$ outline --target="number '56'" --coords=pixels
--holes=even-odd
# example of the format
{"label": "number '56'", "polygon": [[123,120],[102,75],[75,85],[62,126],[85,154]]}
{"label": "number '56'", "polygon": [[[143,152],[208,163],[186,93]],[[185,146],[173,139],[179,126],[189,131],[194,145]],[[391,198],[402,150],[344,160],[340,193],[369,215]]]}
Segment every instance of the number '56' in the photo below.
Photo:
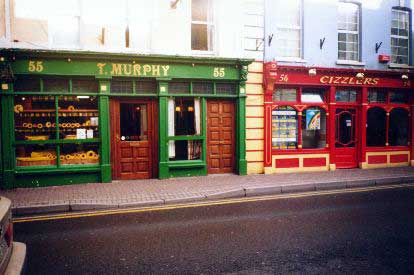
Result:
{"label": "number '56'", "polygon": [[28,68],[29,71],[32,72],[42,72],[44,68],[42,62],[43,61],[29,61]]}

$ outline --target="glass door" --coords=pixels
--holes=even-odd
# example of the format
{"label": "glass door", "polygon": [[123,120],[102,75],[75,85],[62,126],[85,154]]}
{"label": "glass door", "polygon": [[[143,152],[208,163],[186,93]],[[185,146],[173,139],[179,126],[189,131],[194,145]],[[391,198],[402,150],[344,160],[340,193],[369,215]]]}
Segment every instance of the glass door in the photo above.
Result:
{"label": "glass door", "polygon": [[353,168],[357,167],[357,111],[356,107],[343,107],[337,106],[335,112],[335,153],[334,160],[337,168]]}

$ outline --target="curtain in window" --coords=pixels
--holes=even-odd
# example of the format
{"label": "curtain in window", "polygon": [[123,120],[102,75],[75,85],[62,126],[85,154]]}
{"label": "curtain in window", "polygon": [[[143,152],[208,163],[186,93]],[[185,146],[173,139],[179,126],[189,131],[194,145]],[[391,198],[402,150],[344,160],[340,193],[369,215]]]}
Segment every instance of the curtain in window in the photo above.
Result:
{"label": "curtain in window", "polygon": [[141,123],[140,136],[141,134],[140,140],[148,140],[148,134],[147,132],[148,128],[147,109],[147,105],[144,104],[140,106],[141,108],[141,113],[140,111],[141,116],[140,119],[141,117],[140,125]]}
{"label": "curtain in window", "polygon": [[200,99],[194,99],[194,113],[195,133],[196,135],[200,135],[201,133],[201,126],[200,115],[201,115],[200,108]]}
{"label": "curtain in window", "polygon": [[[168,136],[174,136],[175,134],[175,104],[174,99],[169,99],[168,104]],[[169,158],[175,158],[175,141],[171,140],[170,142],[169,140],[168,152],[169,150]]]}

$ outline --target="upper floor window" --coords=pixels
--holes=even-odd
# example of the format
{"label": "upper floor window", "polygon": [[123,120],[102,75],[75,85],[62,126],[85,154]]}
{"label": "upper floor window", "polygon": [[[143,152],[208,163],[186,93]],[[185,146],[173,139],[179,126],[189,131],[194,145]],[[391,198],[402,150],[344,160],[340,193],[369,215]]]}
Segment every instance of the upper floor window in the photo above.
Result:
{"label": "upper floor window", "polygon": [[277,7],[275,11],[275,17],[277,21],[277,32],[274,41],[276,50],[276,54],[278,57],[293,58],[301,58],[302,46],[302,27],[301,4],[302,0],[291,0],[287,1],[283,0],[277,0]]}
{"label": "upper floor window", "polygon": [[409,50],[410,28],[409,19],[410,15],[409,11],[402,10],[398,9],[393,9],[392,12],[391,35],[391,62],[398,64],[404,64],[409,65]]}
{"label": "upper floor window", "polygon": [[359,61],[359,25],[360,9],[359,5],[351,3],[343,2],[339,2],[338,11],[338,59],[340,60]]}
{"label": "upper floor window", "polygon": [[191,5],[191,49],[199,51],[213,51],[213,46],[214,30],[212,0],[192,0]]}
{"label": "upper floor window", "polygon": [[65,1],[59,4],[61,5],[59,9],[56,8],[56,11],[54,15],[49,17],[48,24],[50,35],[50,44],[54,47],[79,47],[80,43],[80,4],[78,0],[71,0],[69,1]]}

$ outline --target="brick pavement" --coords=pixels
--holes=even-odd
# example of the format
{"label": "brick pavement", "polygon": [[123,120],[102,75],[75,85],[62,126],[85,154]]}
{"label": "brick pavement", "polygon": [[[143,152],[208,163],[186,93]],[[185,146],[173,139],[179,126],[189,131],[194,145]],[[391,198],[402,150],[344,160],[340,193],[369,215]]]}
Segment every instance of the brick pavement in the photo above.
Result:
{"label": "brick pavement", "polygon": [[322,190],[410,182],[414,182],[414,167],[393,168],[364,170],[359,169],[341,170],[326,172],[298,173],[284,174],[240,176],[236,175],[211,175],[203,177],[177,178],[164,180],[152,179],[147,180],[115,181],[111,183],[96,183],[49,187],[27,188],[22,188],[11,190],[1,190],[0,195],[6,196],[12,200],[12,207],[15,214],[28,214],[52,212],[60,212],[109,208],[161,205],[171,203],[181,203],[211,199],[216,199],[293,192]]}

